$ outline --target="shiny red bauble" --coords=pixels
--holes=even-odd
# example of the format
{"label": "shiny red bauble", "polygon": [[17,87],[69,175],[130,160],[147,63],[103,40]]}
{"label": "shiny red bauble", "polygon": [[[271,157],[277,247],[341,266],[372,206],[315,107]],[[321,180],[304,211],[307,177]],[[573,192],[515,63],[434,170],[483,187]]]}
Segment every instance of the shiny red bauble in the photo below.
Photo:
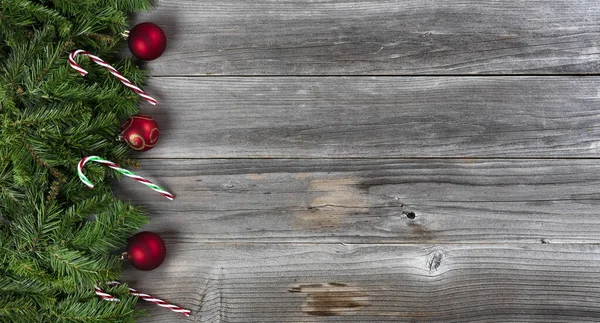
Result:
{"label": "shiny red bauble", "polygon": [[158,141],[160,133],[158,125],[150,116],[139,114],[132,116],[122,124],[121,129],[122,127],[121,138],[133,149],[139,151],[146,151],[155,146]]}
{"label": "shiny red bauble", "polygon": [[166,48],[166,36],[162,29],[154,23],[145,22],[137,25],[129,31],[128,42],[129,48],[133,55],[142,60],[148,61],[156,59],[162,55]]}
{"label": "shiny red bauble", "polygon": [[127,257],[130,263],[137,269],[145,271],[152,270],[160,266],[166,257],[166,247],[164,242],[158,234],[147,231],[138,233],[129,239],[127,249]]}

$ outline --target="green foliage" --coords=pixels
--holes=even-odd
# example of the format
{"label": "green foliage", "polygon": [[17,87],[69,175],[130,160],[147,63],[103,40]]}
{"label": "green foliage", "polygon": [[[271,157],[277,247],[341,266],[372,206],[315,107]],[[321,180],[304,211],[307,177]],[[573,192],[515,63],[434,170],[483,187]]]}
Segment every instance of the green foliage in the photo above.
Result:
{"label": "green foliage", "polygon": [[93,190],[87,189],[77,176],[76,165],[83,156],[98,155],[123,165],[135,165],[126,156],[127,146],[116,141],[121,121],[138,112],[139,97],[121,84],[104,69],[85,58],[77,58],[80,65],[90,72],[85,78],[68,66],[68,53],[77,49],[84,49],[104,58],[136,84],[141,84],[145,74],[129,59],[119,59],[117,55],[125,43],[121,33],[127,29],[127,17],[131,12],[150,8],[151,0],[0,0],[0,322],[132,322],[140,314],[134,310],[137,299],[128,295],[126,286],[106,288],[122,302],[106,302],[95,296],[93,287],[96,283],[119,279],[121,272],[119,253],[127,239],[147,221],[140,209],[114,198],[106,179],[116,174],[99,165],[86,166],[86,174],[96,185]]}

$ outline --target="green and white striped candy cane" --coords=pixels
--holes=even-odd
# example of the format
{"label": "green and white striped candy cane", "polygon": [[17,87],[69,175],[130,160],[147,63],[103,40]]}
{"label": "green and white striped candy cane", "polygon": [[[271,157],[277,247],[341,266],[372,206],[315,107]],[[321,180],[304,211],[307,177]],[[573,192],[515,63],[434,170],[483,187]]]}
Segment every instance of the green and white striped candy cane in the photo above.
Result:
{"label": "green and white striped candy cane", "polygon": [[128,170],[120,167],[116,164],[112,162],[97,156],[90,156],[82,159],[79,163],[77,168],[79,177],[84,184],[90,188],[94,187],[93,183],[83,174],[83,168],[87,162],[91,161],[103,164],[110,168],[119,172],[124,175],[133,179],[147,186],[170,200],[174,200],[174,195],[168,192],[144,178],[135,174]]}

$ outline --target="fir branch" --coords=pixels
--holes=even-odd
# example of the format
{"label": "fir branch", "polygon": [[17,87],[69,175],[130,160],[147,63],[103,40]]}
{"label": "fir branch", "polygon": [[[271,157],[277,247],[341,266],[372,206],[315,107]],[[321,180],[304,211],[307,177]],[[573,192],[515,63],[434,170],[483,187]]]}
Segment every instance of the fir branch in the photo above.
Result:
{"label": "fir branch", "polygon": [[68,276],[72,277],[79,282],[81,286],[91,286],[94,282],[115,279],[120,272],[117,265],[119,258],[115,256],[95,256],[87,255],[83,252],[75,250],[71,250],[63,247],[54,247],[49,249],[51,258],[49,263],[52,270],[59,276]]}
{"label": "fir branch", "polygon": [[4,322],[35,322],[31,319],[37,316],[36,313],[38,311],[38,307],[36,303],[32,300],[25,297],[16,298],[4,296],[3,298],[1,293],[0,296],[0,319]]}
{"label": "fir branch", "polygon": [[95,253],[104,254],[125,244],[129,236],[128,234],[131,230],[141,226],[147,222],[146,218],[142,216],[140,210],[120,202],[112,204],[107,212],[95,214],[95,221],[88,222],[77,232],[72,241],[74,247]]}
{"label": "fir branch", "polygon": [[26,142],[24,144],[28,150],[35,161],[42,166],[48,169],[52,175],[55,179],[52,183],[50,191],[46,199],[49,201],[55,200],[60,188],[60,185],[66,182],[66,176],[60,172],[55,168],[51,166],[46,162],[39,158],[38,154],[34,151],[33,147]]}
{"label": "fir branch", "polygon": [[148,9],[152,4],[150,0],[0,0],[0,129],[0,322],[131,322],[141,313],[134,309],[136,298],[127,295],[126,287],[113,289],[123,301],[116,303],[101,301],[93,294],[93,285],[99,281],[119,279],[122,263],[117,254],[128,238],[147,221],[141,210],[115,199],[105,178],[117,176],[101,167],[90,167],[85,171],[97,184],[94,190],[84,189],[76,174],[76,164],[83,156],[100,155],[125,165],[136,164],[126,156],[128,149],[125,144],[115,141],[122,121],[138,111],[139,98],[96,66],[90,66],[90,74],[84,79],[67,66],[67,54],[74,49],[83,48],[101,56],[138,84],[143,84],[145,74],[130,59],[116,60],[117,55],[124,42],[121,33],[127,26],[127,17],[131,11]]}
{"label": "fir branch", "polygon": [[54,311],[56,322],[122,322],[124,323],[135,322],[135,318],[140,315],[131,310],[137,299],[133,297],[121,297],[121,302],[108,302],[94,298],[83,302],[77,299],[72,298],[68,298],[58,304],[55,313]]}

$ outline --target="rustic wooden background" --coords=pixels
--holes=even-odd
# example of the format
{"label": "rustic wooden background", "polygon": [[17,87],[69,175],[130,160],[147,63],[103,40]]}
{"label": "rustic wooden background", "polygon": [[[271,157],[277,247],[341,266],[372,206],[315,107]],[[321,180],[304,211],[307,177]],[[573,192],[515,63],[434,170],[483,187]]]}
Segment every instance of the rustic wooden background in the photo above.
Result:
{"label": "rustic wooden background", "polygon": [[190,318],[141,303],[151,316],[142,322],[600,322],[600,2],[596,0],[507,0],[503,1],[413,0],[158,0],[155,11],[137,15],[134,22],[149,21],[161,24],[170,39],[165,55],[146,65],[152,75],[146,89],[161,102],[155,107],[144,104],[141,110],[155,117],[161,126],[161,141],[152,151],[137,155],[142,165],[138,172],[177,194],[173,203],[126,179],[116,185],[118,196],[147,207],[153,219],[146,229],[159,232],[167,241],[168,259],[159,269],[148,273],[127,269],[124,279],[141,290],[193,310]]}

